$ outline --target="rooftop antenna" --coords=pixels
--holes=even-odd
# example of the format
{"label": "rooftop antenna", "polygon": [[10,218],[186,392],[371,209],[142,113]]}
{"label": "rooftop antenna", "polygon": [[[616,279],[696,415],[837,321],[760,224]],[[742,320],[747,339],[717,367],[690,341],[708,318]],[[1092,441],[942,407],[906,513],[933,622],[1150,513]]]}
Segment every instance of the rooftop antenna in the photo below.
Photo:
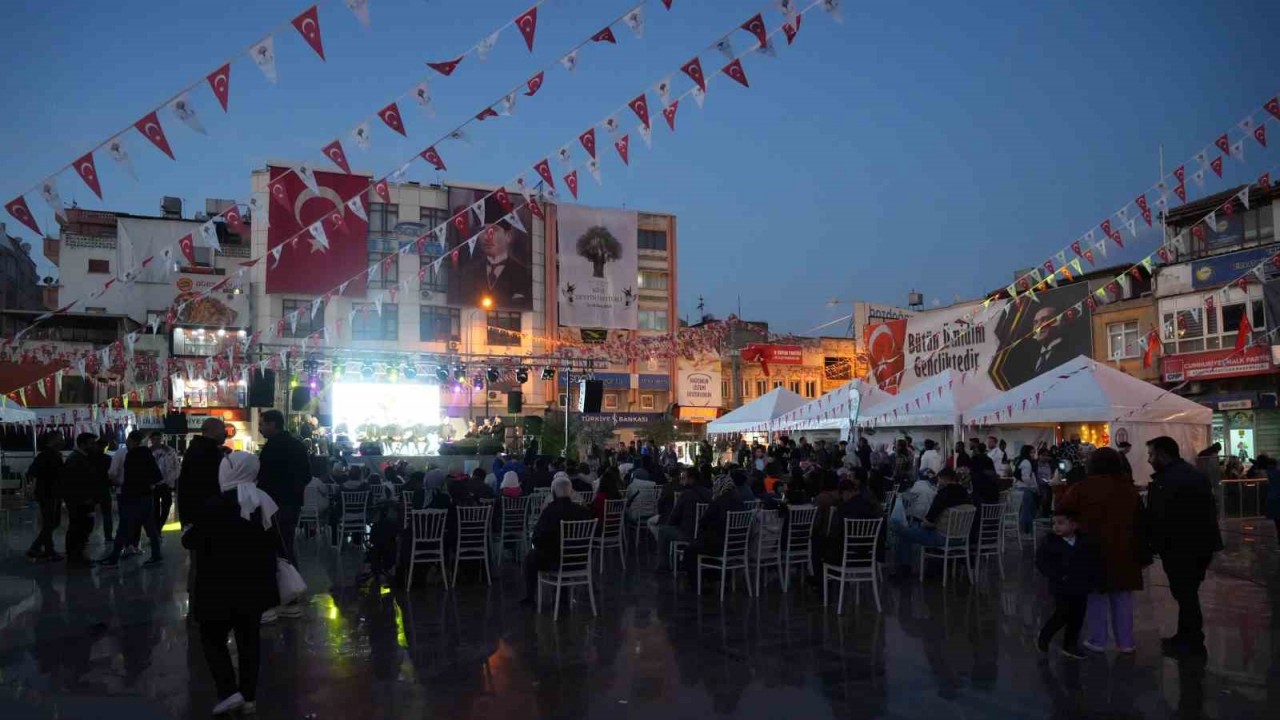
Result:
{"label": "rooftop antenna", "polygon": [[704,297],[700,294],[698,298],[697,310],[699,314],[700,320],[705,314],[705,304]]}

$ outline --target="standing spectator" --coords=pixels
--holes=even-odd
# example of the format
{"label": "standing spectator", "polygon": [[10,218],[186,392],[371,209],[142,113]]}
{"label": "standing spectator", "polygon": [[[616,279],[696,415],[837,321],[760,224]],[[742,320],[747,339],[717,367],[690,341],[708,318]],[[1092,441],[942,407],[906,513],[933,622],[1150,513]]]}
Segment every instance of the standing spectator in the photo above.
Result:
{"label": "standing spectator", "polygon": [[1268,481],[1268,492],[1264,511],[1264,515],[1273,520],[1276,526],[1278,539],[1280,539],[1280,466],[1275,458],[1262,454],[1255,459],[1255,468],[1264,474]]}
{"label": "standing spectator", "polygon": [[180,475],[181,461],[176,451],[164,443],[164,434],[160,432],[152,432],[149,438],[151,448],[157,464],[161,472],[162,479],[155,489],[156,520],[159,527],[163,528],[168,521],[173,502],[174,487]]}
{"label": "standing spectator", "polygon": [[923,441],[925,450],[921,454],[919,461],[919,468],[920,472],[929,471],[936,475],[944,466],[944,461],[941,454],[938,450],[935,442],[931,439],[927,439]]}
{"label": "standing spectator", "polygon": [[[217,716],[238,709],[250,715],[255,709],[260,659],[260,618],[263,612],[279,602],[276,569],[278,538],[271,526],[277,508],[271,497],[254,486],[260,469],[257,455],[236,451],[221,461],[219,476],[219,492],[200,501],[198,508],[190,503],[184,513],[196,519],[182,539],[200,568],[192,586],[193,614],[199,625],[200,641],[220,699],[211,712]],[[227,648],[228,635],[234,632],[238,657],[238,679]]]}
{"label": "standing spectator", "polygon": [[996,436],[988,436],[986,443],[986,455],[991,462],[996,473],[999,474],[1003,466],[1007,465],[1007,457],[1005,453],[1003,441],[997,440]]}
{"label": "standing spectator", "polygon": [[161,555],[161,538],[154,507],[154,487],[161,481],[161,474],[151,449],[143,445],[144,437],[143,431],[135,430],[127,436],[125,455],[121,471],[118,475],[120,512],[120,521],[112,551],[102,562],[103,566],[110,568],[118,566],[120,557],[125,547],[135,535],[140,537],[139,526],[146,531],[151,547],[151,556],[143,565],[155,565],[163,562]]}
{"label": "standing spectator", "polygon": [[1025,443],[1021,449],[1013,471],[1016,487],[1022,491],[1021,505],[1019,509],[1019,529],[1022,534],[1028,536],[1032,534],[1034,521],[1040,505],[1040,488],[1031,446]]}
{"label": "standing spectator", "polygon": [[60,492],[66,506],[68,518],[68,528],[65,540],[67,567],[87,567],[91,564],[84,553],[88,538],[93,528],[93,513],[97,492],[94,481],[99,468],[93,457],[97,437],[90,433],[82,433],[76,437],[76,447],[63,464],[60,475]]}
{"label": "standing spectator", "polygon": [[862,468],[869,470],[872,468],[872,450],[868,441],[865,436],[860,436],[857,442],[856,453]]}
{"label": "standing spectator", "polygon": [[225,454],[223,444],[226,438],[225,425],[222,420],[210,417],[203,422],[200,434],[191,439],[181,463],[177,485],[177,506],[179,521],[185,527],[196,522],[207,503],[219,494],[218,472]]}
{"label": "standing spectator", "polygon": [[1104,651],[1108,643],[1107,619],[1110,614],[1115,642],[1121,653],[1134,652],[1132,592],[1142,590],[1142,571],[1138,553],[1137,521],[1140,510],[1140,497],[1118,451],[1103,447],[1092,453],[1087,461],[1088,477],[1067,490],[1061,503],[1063,510],[1078,513],[1081,531],[1098,544],[1102,562],[1100,579],[1097,589],[1089,594],[1087,610],[1088,633],[1084,648],[1096,652]]}
{"label": "standing spectator", "polygon": [[1048,580],[1049,590],[1055,601],[1054,612],[1041,629],[1036,643],[1040,652],[1048,652],[1050,642],[1059,630],[1065,629],[1061,651],[1064,656],[1075,659],[1083,659],[1078,644],[1079,634],[1085,617],[1087,598],[1094,586],[1098,569],[1097,551],[1091,542],[1078,533],[1078,525],[1075,513],[1059,509],[1053,515],[1053,531],[1036,553],[1036,567]]}
{"label": "standing spectator", "polygon": [[59,481],[63,463],[61,452],[64,444],[63,436],[56,432],[46,432],[40,439],[41,450],[28,469],[27,474],[34,482],[34,496],[40,508],[40,531],[27,552],[27,557],[36,560],[61,560],[64,556],[54,551],[53,534],[61,523],[62,503],[59,491]]}
{"label": "standing spectator", "polygon": [[[296,566],[294,544],[297,522],[304,499],[305,488],[310,480],[310,463],[304,446],[296,437],[285,429],[284,414],[273,409],[263,412],[259,418],[259,432],[267,440],[261,452],[257,482],[259,488],[271,497],[279,508],[275,523],[283,544],[284,558]],[[301,616],[301,608],[296,598],[289,604],[279,609],[279,615],[294,618]],[[262,616],[265,623],[274,620],[273,613],[269,611]]]}
{"label": "standing spectator", "polygon": [[913,457],[906,439],[899,439],[896,444],[895,450],[892,460],[892,474],[895,484],[900,488],[910,484],[914,466]]}
{"label": "standing spectator", "polygon": [[102,518],[102,524],[104,544],[113,541],[113,488],[109,474],[109,470],[112,458],[106,456],[107,441],[100,436],[95,441],[93,448],[94,452],[92,456],[95,472],[93,477],[94,499]]}
{"label": "standing spectator", "polygon": [[1182,459],[1176,441],[1168,436],[1160,436],[1147,442],[1149,461],[1155,472],[1148,490],[1149,538],[1152,552],[1160,556],[1172,595],[1179,607],[1178,628],[1174,636],[1162,640],[1162,652],[1173,657],[1202,657],[1206,654],[1202,627],[1203,621],[1198,592],[1213,555],[1223,548],[1218,526],[1216,504],[1208,478]]}
{"label": "standing spectator", "polygon": [[1132,446],[1128,441],[1122,441],[1117,446],[1121,461],[1125,471],[1132,478],[1132,468],[1128,456],[1131,450]]}

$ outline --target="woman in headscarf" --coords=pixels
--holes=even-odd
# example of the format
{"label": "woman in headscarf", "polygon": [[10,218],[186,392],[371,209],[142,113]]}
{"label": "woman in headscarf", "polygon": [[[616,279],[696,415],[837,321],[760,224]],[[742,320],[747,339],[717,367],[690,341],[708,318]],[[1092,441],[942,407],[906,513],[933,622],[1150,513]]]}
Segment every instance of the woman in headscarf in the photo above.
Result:
{"label": "woman in headscarf", "polygon": [[[219,699],[212,712],[218,716],[239,708],[252,711],[256,698],[260,648],[260,617],[280,602],[276,577],[276,558],[282,543],[272,520],[278,508],[267,494],[256,487],[260,459],[256,455],[237,450],[223,460],[219,473],[220,494],[210,499],[200,517],[185,533],[181,542],[194,554],[199,567],[192,590],[192,601],[204,655],[213,675]],[[227,647],[227,636],[234,631],[240,667],[238,681]]]}
{"label": "woman in headscarf", "polygon": [[698,554],[717,555],[722,553],[728,513],[744,510],[743,502],[730,475],[721,475],[714,480],[712,490],[712,500],[698,525],[698,534],[686,551],[684,567],[696,572]]}
{"label": "woman in headscarf", "polygon": [[521,497],[522,491],[518,473],[509,470],[504,473],[499,490],[500,494],[504,497],[515,498]]}

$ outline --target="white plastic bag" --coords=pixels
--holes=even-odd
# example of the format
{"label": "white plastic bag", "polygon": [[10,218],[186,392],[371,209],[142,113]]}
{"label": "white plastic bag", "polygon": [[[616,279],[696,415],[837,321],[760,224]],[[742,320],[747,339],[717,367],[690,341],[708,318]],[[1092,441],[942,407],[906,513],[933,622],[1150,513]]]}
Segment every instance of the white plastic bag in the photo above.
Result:
{"label": "white plastic bag", "polygon": [[277,558],[277,581],[281,605],[288,604],[302,595],[307,589],[305,582],[293,565],[283,558]]}

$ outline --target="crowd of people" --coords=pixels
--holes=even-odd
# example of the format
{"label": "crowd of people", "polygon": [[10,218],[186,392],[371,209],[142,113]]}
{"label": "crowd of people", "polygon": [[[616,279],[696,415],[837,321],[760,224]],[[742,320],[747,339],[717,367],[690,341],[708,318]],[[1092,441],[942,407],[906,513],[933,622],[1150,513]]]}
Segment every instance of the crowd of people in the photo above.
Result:
{"label": "crowd of people", "polygon": [[[304,508],[318,520],[307,532],[350,533],[368,561],[360,582],[404,587],[412,532],[402,518],[404,508],[446,510],[449,538],[457,532],[456,509],[494,502],[494,534],[503,502],[547,489],[524,560],[525,604],[533,604],[538,573],[558,566],[560,522],[595,518],[603,522],[607,501],[624,500],[624,525],[653,534],[657,572],[696,567],[698,555],[719,553],[729,515],[748,504],[776,512],[783,528],[796,507],[814,507],[810,582],[817,583],[822,562],[840,563],[845,519],[884,519],[877,561],[890,561],[892,577],[905,582],[920,547],[942,546],[949,512],[1000,502],[1005,489],[1020,497],[1019,525],[1026,535],[1051,516],[1049,535],[1036,554],[1036,566],[1045,576],[1056,605],[1038,640],[1043,651],[1062,630],[1064,656],[1105,651],[1110,640],[1122,654],[1134,651],[1132,593],[1142,589],[1142,568],[1159,555],[1179,610],[1177,634],[1164,641],[1164,653],[1179,657],[1204,655],[1198,591],[1212,556],[1222,548],[1210,481],[1181,457],[1176,441],[1161,437],[1147,443],[1148,459],[1155,471],[1144,503],[1133,481],[1127,446],[1094,448],[1073,438],[1055,446],[1021,446],[1012,454],[998,437],[957,443],[949,453],[930,439],[917,445],[910,436],[873,448],[865,436],[853,443],[781,437],[768,445],[737,442],[718,458],[707,442],[697,447],[694,464],[680,464],[673,448],[643,443],[589,448],[584,462],[535,455],[501,456],[468,474],[400,462],[357,464],[310,455],[302,442],[285,429],[284,415],[272,409],[260,416],[261,454],[228,451],[223,422],[209,418],[180,459],[159,434],[130,433],[124,449],[108,459],[97,436],[81,435],[64,461],[61,435],[46,435],[31,471],[42,527],[28,554],[35,560],[59,559],[52,540],[66,506],[66,560],[71,567],[89,565],[85,550],[95,510],[102,511],[110,552],[98,562],[109,570],[147,533],[152,553],[145,564],[161,563],[165,526],[175,494],[183,544],[189,551],[190,611],[219,693],[218,714],[255,703],[259,625],[303,614],[298,593],[284,594],[281,575],[296,564],[294,541]],[[343,491],[367,491],[366,523],[356,533],[341,524]],[[110,496],[117,494],[120,521],[112,535]],[[235,634],[239,673],[231,664],[226,639]],[[643,489],[657,489],[656,506],[637,502]],[[674,543],[684,544],[683,558],[669,552]]]}

